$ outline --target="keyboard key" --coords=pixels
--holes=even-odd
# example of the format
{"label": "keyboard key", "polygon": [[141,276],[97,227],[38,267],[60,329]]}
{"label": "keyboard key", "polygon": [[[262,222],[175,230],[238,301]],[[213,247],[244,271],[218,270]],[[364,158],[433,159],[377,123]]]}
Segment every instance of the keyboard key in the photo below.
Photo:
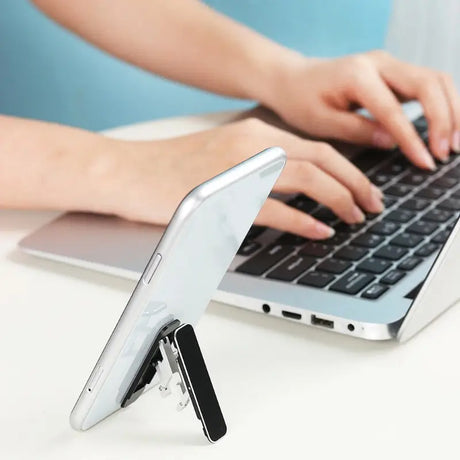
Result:
{"label": "keyboard key", "polygon": [[410,225],[406,230],[407,232],[422,235],[429,235],[433,233],[433,232],[439,228],[436,224],[430,222],[426,222],[419,220]]}
{"label": "keyboard key", "polygon": [[451,230],[443,230],[438,233],[435,236],[432,241],[433,243],[440,244],[444,244],[447,240],[451,232]]}
{"label": "keyboard key", "polygon": [[456,220],[450,223],[446,226],[446,230],[452,231],[454,228],[457,221],[457,219],[454,219]]}
{"label": "keyboard key", "polygon": [[439,223],[445,222],[450,219],[450,218],[453,214],[445,210],[439,209],[433,209],[422,216],[423,220],[425,220],[435,222],[441,222]]}
{"label": "keyboard key", "polygon": [[452,177],[445,176],[437,179],[430,184],[432,186],[447,189],[451,188],[458,184],[458,180],[456,178]]}
{"label": "keyboard key", "polygon": [[303,246],[299,252],[300,255],[303,255],[320,258],[325,256],[333,250],[331,246],[323,243],[310,241],[304,246]]}
{"label": "keyboard key", "polygon": [[380,213],[375,213],[365,212],[365,220],[368,222],[370,222],[375,219],[381,215]]}
{"label": "keyboard key", "polygon": [[284,244],[294,246],[298,246],[306,243],[307,239],[298,235],[297,235],[290,233],[285,233],[277,239],[277,243],[282,244]]}
{"label": "keyboard key", "polygon": [[457,192],[452,193],[452,197],[456,198],[460,198],[460,190],[455,191]]}
{"label": "keyboard key", "polygon": [[418,186],[422,184],[426,179],[426,176],[417,172],[409,172],[409,173],[402,177],[399,181],[399,183],[401,183],[412,186]]}
{"label": "keyboard key", "polygon": [[460,211],[460,199],[458,198],[448,198],[438,204],[438,207],[445,210]]}
{"label": "keyboard key", "polygon": [[317,203],[304,195],[299,195],[287,202],[288,205],[306,213],[311,213],[318,205]]}
{"label": "keyboard key", "polygon": [[394,176],[398,175],[401,173],[408,167],[409,163],[405,163],[400,161],[394,161],[394,160],[384,166],[380,169],[379,168],[379,173],[386,174]]}
{"label": "keyboard key", "polygon": [[349,234],[341,233],[336,233],[334,236],[328,239],[322,240],[321,241],[323,244],[336,246],[340,245],[346,241],[350,236]]}
{"label": "keyboard key", "polygon": [[383,174],[391,174],[392,176],[396,176],[400,174],[410,167],[409,161],[399,152],[398,156],[394,157],[390,162],[386,164],[378,170]]}
{"label": "keyboard key", "polygon": [[402,271],[398,270],[390,270],[385,276],[381,278],[380,282],[385,283],[383,284],[393,285],[395,284],[405,276],[406,276],[406,273]]}
{"label": "keyboard key", "polygon": [[388,245],[379,249],[374,253],[374,257],[376,257],[389,260],[394,261],[398,260],[407,254],[408,250],[401,247]]}
{"label": "keyboard key", "polygon": [[380,284],[373,284],[367,288],[363,291],[362,296],[364,298],[372,299],[376,299],[379,297],[389,289],[388,286],[384,286]]}
{"label": "keyboard key", "polygon": [[243,273],[259,276],[261,275],[273,266],[279,262],[292,252],[292,246],[274,244],[261,251],[253,257],[237,267],[236,271]]}
{"label": "keyboard key", "polygon": [[354,272],[350,272],[341,278],[330,286],[330,290],[353,295],[356,294],[370,283],[374,281],[375,277],[371,275],[364,273]]}
{"label": "keyboard key", "polygon": [[426,119],[423,115],[422,115],[412,122],[414,123],[413,124],[418,133],[426,131],[428,128],[428,123]]}
{"label": "keyboard key", "polygon": [[414,234],[408,233],[401,233],[391,240],[390,243],[394,245],[408,248],[412,248],[416,246],[421,242],[422,242],[424,238],[422,236]]}
{"label": "keyboard key", "polygon": [[444,195],[445,191],[442,189],[429,186],[422,189],[415,194],[415,197],[425,198],[433,200],[437,199],[443,195]]}
{"label": "keyboard key", "polygon": [[426,178],[428,178],[439,172],[439,170],[432,171],[430,170],[423,170],[418,168],[414,166],[411,166],[411,167],[407,169],[412,173],[424,176]]}
{"label": "keyboard key", "polygon": [[375,234],[369,233],[363,233],[351,241],[351,244],[362,247],[369,248],[373,248],[381,244],[386,239],[381,236]]}
{"label": "keyboard key", "polygon": [[367,172],[383,162],[388,159],[389,151],[381,149],[367,148],[361,152],[357,155],[353,157],[352,161],[355,166],[359,168],[363,172]]}
{"label": "keyboard key", "polygon": [[369,177],[370,181],[377,186],[385,185],[392,180],[394,176],[392,175],[391,175],[378,172]]}
{"label": "keyboard key", "polygon": [[376,274],[380,274],[384,272],[391,266],[390,262],[380,259],[371,257],[366,259],[362,262],[356,267],[357,270],[371,273]]}
{"label": "keyboard key", "polygon": [[424,257],[428,257],[439,249],[439,245],[437,244],[431,243],[427,243],[416,251],[415,254],[417,256]]}
{"label": "keyboard key", "polygon": [[389,196],[384,196],[383,201],[383,203],[386,209],[390,208],[391,207],[396,203],[397,203],[397,200],[393,198],[387,197]]}
{"label": "keyboard key", "polygon": [[[422,140],[429,149],[429,133],[428,129],[420,132],[419,135]],[[436,163],[436,160],[435,161]]]}
{"label": "keyboard key", "polygon": [[400,184],[398,183],[393,185],[386,189],[385,190],[385,194],[389,194],[397,197],[401,197],[405,196],[410,193],[413,189],[414,188],[410,186],[405,184]]}
{"label": "keyboard key", "polygon": [[237,253],[239,255],[245,256],[249,256],[253,254],[255,252],[262,247],[261,243],[254,241],[249,241],[247,242],[242,244],[239,249]]}
{"label": "keyboard key", "polygon": [[312,216],[321,221],[327,224],[329,224],[333,223],[338,220],[338,218],[331,210],[327,208],[322,207],[316,211],[312,214]]}
{"label": "keyboard key", "polygon": [[245,238],[245,241],[253,240],[254,239],[261,235],[266,229],[266,227],[259,226],[257,225],[253,225],[249,230]]}
{"label": "keyboard key", "polygon": [[430,204],[427,200],[419,198],[412,198],[405,201],[399,206],[402,208],[410,210],[417,211],[424,209]]}
{"label": "keyboard key", "polygon": [[385,216],[385,219],[401,223],[405,223],[411,220],[416,215],[414,212],[407,210],[402,210],[396,209]]}
{"label": "keyboard key", "polygon": [[297,281],[298,284],[306,285],[320,288],[324,287],[336,278],[333,275],[314,271],[308,273]]}
{"label": "keyboard key", "polygon": [[367,253],[368,251],[365,249],[357,247],[349,246],[345,246],[347,247],[342,248],[334,254],[334,257],[345,260],[355,261],[359,260],[364,257]]}
{"label": "keyboard key", "polygon": [[353,224],[348,224],[344,222],[341,222],[334,226],[336,232],[345,233],[355,233],[360,230],[365,226],[365,223]]}
{"label": "keyboard key", "polygon": [[414,269],[417,265],[418,266],[422,261],[423,260],[417,257],[410,256],[402,261],[398,266],[399,269],[407,271]]}
{"label": "keyboard key", "polygon": [[387,236],[392,234],[398,230],[399,226],[393,222],[385,221],[380,221],[369,228],[368,231],[374,234]]}
{"label": "keyboard key", "polygon": [[315,270],[335,274],[340,274],[347,270],[347,269],[351,267],[351,263],[347,262],[337,259],[330,259],[326,260],[318,265]]}
{"label": "keyboard key", "polygon": [[396,149],[396,155],[393,160],[394,165],[395,164],[398,164],[403,166],[403,170],[404,169],[410,168],[411,164],[407,158],[405,157],[399,149]]}
{"label": "keyboard key", "polygon": [[304,256],[300,256],[296,255],[289,258],[284,262],[278,266],[272,271],[267,274],[267,278],[275,279],[285,281],[292,281],[314,265],[316,263],[316,259],[310,257]]}
{"label": "keyboard key", "polygon": [[460,179],[460,165],[458,165],[454,167],[445,174],[446,177],[452,177],[458,179]]}

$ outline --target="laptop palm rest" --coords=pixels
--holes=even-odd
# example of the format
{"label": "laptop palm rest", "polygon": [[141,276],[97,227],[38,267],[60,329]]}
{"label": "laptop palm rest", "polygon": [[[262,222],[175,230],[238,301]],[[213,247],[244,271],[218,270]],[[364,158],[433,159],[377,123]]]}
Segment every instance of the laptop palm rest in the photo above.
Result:
{"label": "laptop palm rest", "polygon": [[41,228],[23,239],[19,244],[22,249],[30,253],[88,268],[91,268],[137,280],[145,267],[152,252],[161,238],[164,228],[159,226],[130,222],[117,217],[86,213],[66,213]]}

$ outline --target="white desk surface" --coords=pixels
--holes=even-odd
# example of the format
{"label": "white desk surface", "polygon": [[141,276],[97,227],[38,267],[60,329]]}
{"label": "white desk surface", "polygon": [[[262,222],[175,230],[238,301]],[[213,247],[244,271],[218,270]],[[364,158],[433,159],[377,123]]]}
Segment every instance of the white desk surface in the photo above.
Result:
{"label": "white desk surface", "polygon": [[[207,444],[191,406],[181,413],[176,412],[171,398],[162,399],[155,389],[131,406],[84,433],[73,431],[68,422],[68,415],[88,375],[127,301],[135,283],[123,279],[32,257],[17,251],[16,246],[19,239],[55,215],[49,212],[0,211],[0,299],[1,311],[0,334],[0,459],[165,459],[306,458],[317,459],[460,458],[458,439],[460,404],[460,309],[455,307],[407,344],[367,342],[222,305],[212,303],[199,324],[197,331],[229,428],[227,436],[215,445]],[[137,125],[115,131],[120,137],[145,138],[199,129],[228,118],[231,114],[217,116],[186,118]]]}

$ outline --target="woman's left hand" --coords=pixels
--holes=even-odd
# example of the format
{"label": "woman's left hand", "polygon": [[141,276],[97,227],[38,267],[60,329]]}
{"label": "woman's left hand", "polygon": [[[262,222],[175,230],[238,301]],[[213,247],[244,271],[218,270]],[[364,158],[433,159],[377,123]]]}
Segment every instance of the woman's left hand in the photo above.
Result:
{"label": "woman's left hand", "polygon": [[[429,125],[429,146],[433,155],[440,160],[447,158],[451,149],[460,153],[460,97],[450,76],[430,69],[409,64],[396,59],[386,52],[380,50],[331,60],[309,59],[296,55],[290,55],[275,79],[277,83],[267,94],[266,100],[261,101],[278,113],[287,123],[317,137],[339,139],[354,143],[372,145],[383,148],[391,148],[397,144],[410,161],[422,168],[431,169],[435,167],[432,157],[403,111],[400,102],[415,99],[420,101]],[[370,112],[374,120],[367,119],[354,111],[361,106]]]}

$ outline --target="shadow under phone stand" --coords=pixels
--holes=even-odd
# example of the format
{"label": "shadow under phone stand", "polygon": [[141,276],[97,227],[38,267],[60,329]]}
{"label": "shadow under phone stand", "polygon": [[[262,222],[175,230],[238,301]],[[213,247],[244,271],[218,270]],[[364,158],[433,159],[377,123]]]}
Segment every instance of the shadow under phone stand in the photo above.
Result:
{"label": "shadow under phone stand", "polygon": [[205,436],[211,442],[215,442],[225,435],[227,428],[195,334],[192,326],[188,324],[182,324],[176,319],[163,327],[153,341],[141,365],[135,375],[122,401],[121,406],[126,407],[134,402],[143,392],[145,386],[151,383],[156,374],[159,379],[158,387],[162,396],[165,397],[174,393],[178,399],[177,410],[183,410],[191,399],[197,417],[201,422]]}

